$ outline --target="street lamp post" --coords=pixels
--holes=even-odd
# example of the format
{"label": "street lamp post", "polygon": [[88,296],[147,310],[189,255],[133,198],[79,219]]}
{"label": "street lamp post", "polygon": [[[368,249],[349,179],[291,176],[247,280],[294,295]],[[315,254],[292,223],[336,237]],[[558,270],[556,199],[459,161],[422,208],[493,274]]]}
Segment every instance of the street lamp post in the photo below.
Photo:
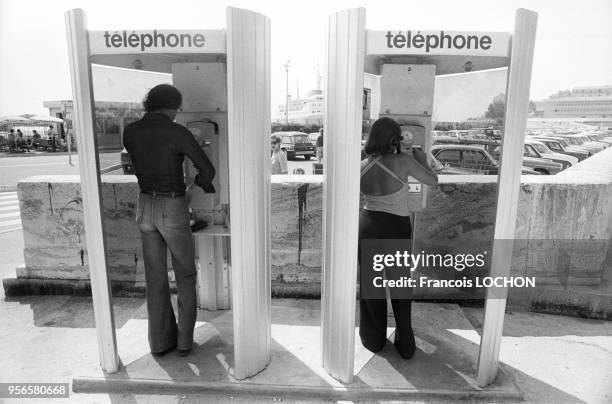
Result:
{"label": "street lamp post", "polygon": [[67,110],[67,105],[66,101],[63,101],[63,113],[64,123],[61,124],[66,126],[65,127],[65,132],[67,144],[68,158],[68,162],[70,166],[73,166],[72,159],[71,143],[72,139],[71,140],[71,135],[68,130],[68,128],[66,124]]}
{"label": "street lamp post", "polygon": [[289,74],[290,60],[286,60],[284,64],[284,66],[286,73],[286,87],[285,108],[285,124],[288,124],[288,118],[289,98]]}

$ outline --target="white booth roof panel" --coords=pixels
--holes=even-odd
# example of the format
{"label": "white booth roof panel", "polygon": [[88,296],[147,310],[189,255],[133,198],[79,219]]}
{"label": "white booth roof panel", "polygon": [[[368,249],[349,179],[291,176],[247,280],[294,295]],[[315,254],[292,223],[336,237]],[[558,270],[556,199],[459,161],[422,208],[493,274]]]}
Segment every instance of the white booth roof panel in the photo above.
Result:
{"label": "white booth roof panel", "polygon": [[378,75],[381,75],[381,68],[383,64],[411,64],[436,65],[436,75],[444,75],[471,72],[507,67],[509,66],[509,57],[475,56],[425,56],[403,55],[367,55],[365,59],[365,72]]}
{"label": "white booth roof panel", "polygon": [[226,54],[222,53],[216,54],[205,53],[199,54],[194,53],[188,54],[163,53],[155,54],[142,54],[104,54],[92,55],[90,59],[91,63],[96,64],[115,67],[148,71],[166,73],[172,73],[172,65],[176,63],[226,63]]}

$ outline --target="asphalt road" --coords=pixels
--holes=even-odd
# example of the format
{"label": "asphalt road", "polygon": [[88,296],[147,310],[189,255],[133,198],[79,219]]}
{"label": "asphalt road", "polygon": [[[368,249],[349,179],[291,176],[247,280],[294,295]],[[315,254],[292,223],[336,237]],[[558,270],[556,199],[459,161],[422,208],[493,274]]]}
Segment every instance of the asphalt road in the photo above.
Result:
{"label": "asphalt road", "polygon": [[[44,175],[79,174],[79,169],[78,165],[79,161],[78,155],[72,155],[72,160],[73,166],[69,165],[69,156],[65,154],[57,155],[44,153],[38,155],[8,156],[0,156],[0,186],[15,186],[19,180],[32,176],[39,175]],[[103,168],[120,163],[120,152],[100,153],[100,167]],[[116,171],[112,173],[117,175],[121,171]]]}
{"label": "asphalt road", "polygon": [[[56,155],[44,153],[43,154],[33,155],[10,156],[0,155],[0,186],[15,186],[19,180],[32,176],[39,175],[63,175],[70,174],[79,175],[79,169],[78,165],[79,161],[78,155],[72,155],[72,165],[69,164],[69,158],[67,154]],[[290,175],[295,169],[302,168],[305,174],[312,174],[313,170],[313,163],[317,159],[312,159],[308,162],[302,157],[297,157],[296,160],[288,162],[288,168]],[[100,167],[104,168],[120,163],[120,152],[100,153]],[[121,174],[121,170],[117,170],[110,174]]]}
{"label": "asphalt road", "polygon": [[300,168],[304,169],[304,174],[313,174],[313,163],[318,161],[314,158],[310,159],[312,160],[306,161],[303,157],[298,156],[294,161],[288,161],[288,171],[291,175],[295,169]]}

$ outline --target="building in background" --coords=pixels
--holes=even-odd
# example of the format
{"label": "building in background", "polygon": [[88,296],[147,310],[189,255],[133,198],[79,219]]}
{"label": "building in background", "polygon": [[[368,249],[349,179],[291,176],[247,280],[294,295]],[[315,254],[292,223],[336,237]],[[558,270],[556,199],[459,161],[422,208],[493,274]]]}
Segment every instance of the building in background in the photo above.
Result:
{"label": "building in background", "polygon": [[[95,128],[99,150],[110,151],[117,151],[122,149],[122,135],[124,127],[130,123],[139,119],[144,112],[142,104],[134,102],[121,102],[95,101]],[[49,109],[49,115],[64,119],[64,130],[75,140],[72,123],[73,115],[73,104],[72,100],[59,100],[55,101],[44,101],[43,106]]]}
{"label": "building in background", "polygon": [[[159,84],[172,84],[172,78],[170,74],[133,69],[118,68],[98,65],[92,65],[92,78],[95,97],[95,128],[99,150],[111,151],[122,149],[122,138],[123,128],[128,124],[140,118],[144,111],[142,102],[149,89]],[[72,136],[73,141],[76,140],[72,125],[73,115],[73,105],[71,100],[43,101],[43,106],[49,110],[49,115],[66,120],[63,129]]]}
{"label": "building in background", "polygon": [[589,87],[575,87],[571,91],[567,90],[560,91],[555,94],[551,95],[548,99],[536,102],[536,115],[545,118],[576,118],[610,120],[612,119],[612,86],[591,86]]}

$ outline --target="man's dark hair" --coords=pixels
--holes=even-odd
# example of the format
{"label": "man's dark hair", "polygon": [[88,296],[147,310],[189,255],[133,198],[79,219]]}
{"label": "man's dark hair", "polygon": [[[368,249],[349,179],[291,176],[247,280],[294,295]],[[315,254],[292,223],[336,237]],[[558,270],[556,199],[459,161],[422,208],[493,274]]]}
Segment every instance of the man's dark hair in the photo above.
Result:
{"label": "man's dark hair", "polygon": [[152,88],[148,93],[143,101],[143,105],[146,112],[151,112],[163,109],[169,109],[178,110],[182,103],[182,96],[178,89],[171,85],[165,84],[161,84]]}
{"label": "man's dark hair", "polygon": [[370,129],[368,138],[364,147],[364,150],[367,155],[375,154],[380,155],[392,153],[397,150],[397,145],[402,138],[400,125],[394,120],[386,116],[375,121],[372,125]]}

